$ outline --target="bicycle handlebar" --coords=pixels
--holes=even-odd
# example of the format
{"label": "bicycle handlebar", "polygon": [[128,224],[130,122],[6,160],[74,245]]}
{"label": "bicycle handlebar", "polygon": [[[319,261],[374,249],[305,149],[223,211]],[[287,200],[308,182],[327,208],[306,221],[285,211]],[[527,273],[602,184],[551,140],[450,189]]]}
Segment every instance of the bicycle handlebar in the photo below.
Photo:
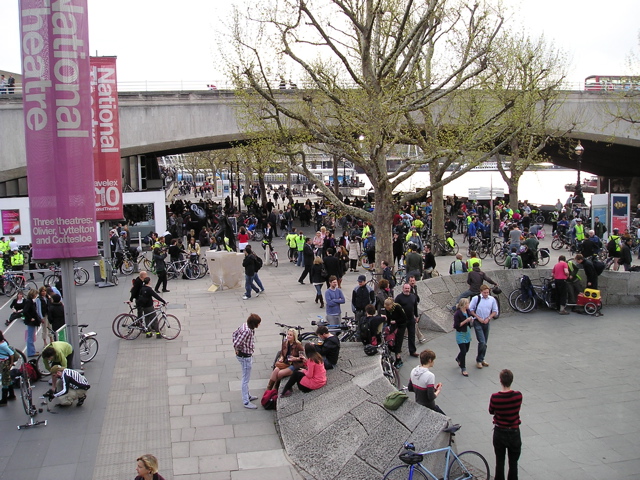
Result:
{"label": "bicycle handlebar", "polygon": [[300,331],[304,330],[304,327],[300,326],[295,326],[287,325],[282,323],[274,322],[275,324],[276,325],[282,328],[294,329]]}

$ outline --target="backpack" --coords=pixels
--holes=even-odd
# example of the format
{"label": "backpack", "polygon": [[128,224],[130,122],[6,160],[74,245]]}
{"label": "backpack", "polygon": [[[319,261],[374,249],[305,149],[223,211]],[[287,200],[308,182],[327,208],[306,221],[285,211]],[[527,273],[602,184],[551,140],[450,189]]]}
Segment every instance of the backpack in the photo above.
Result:
{"label": "backpack", "polygon": [[368,253],[376,251],[375,250],[375,237],[371,237],[367,242],[367,245],[364,251]]}
{"label": "backpack", "polygon": [[257,272],[261,269],[263,265],[263,261],[259,256],[255,255],[255,271]]}
{"label": "backpack", "polygon": [[389,275],[391,276],[388,278],[390,288],[393,289],[397,284],[397,280],[395,275],[393,272]]}
{"label": "backpack", "polygon": [[527,300],[533,297],[535,294],[532,283],[530,279],[527,275],[523,275],[520,285],[520,290],[523,296],[523,300]]}
{"label": "backpack", "polygon": [[617,238],[611,238],[607,244],[607,249],[609,256],[614,256],[617,251]]}
{"label": "backpack", "polygon": [[384,407],[389,410],[397,410],[404,402],[409,396],[404,392],[396,390],[388,394],[383,403]]}
{"label": "backpack", "polygon": [[596,272],[597,275],[601,275],[605,268],[605,263],[597,259],[594,259],[592,263]]}
{"label": "backpack", "polygon": [[275,410],[277,405],[278,391],[277,389],[269,389],[264,392],[261,403],[265,410]]}
{"label": "backpack", "polygon": [[518,269],[519,267],[519,261],[518,254],[514,253],[512,253],[511,256],[511,260],[510,269]]}
{"label": "backpack", "polygon": [[358,326],[360,333],[360,339],[364,345],[368,345],[371,341],[372,336],[369,321],[369,317],[363,315],[359,322]]}
{"label": "backpack", "polygon": [[41,374],[38,368],[36,359],[32,359],[25,363],[18,369],[19,374],[23,374],[23,373],[26,368],[27,376],[31,382],[39,381],[41,378]]}

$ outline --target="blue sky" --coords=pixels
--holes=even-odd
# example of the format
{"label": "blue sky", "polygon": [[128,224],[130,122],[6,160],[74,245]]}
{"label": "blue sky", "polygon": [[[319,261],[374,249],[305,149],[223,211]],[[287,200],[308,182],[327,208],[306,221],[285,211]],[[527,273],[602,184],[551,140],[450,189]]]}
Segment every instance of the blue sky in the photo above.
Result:
{"label": "blue sky", "polygon": [[[228,20],[232,0],[183,0],[179,2],[162,0],[89,0],[90,30],[90,48],[93,55],[118,55],[118,76],[120,81],[184,81],[221,83],[222,75],[216,50],[216,33],[221,22]],[[504,0],[504,4],[513,8],[514,15],[510,22],[520,23],[533,35],[544,33],[546,37],[567,52],[572,61],[568,81],[577,86],[587,76],[593,74],[628,74],[625,59],[632,50],[638,51],[638,35],[640,31],[640,0],[619,0],[610,3],[599,0]],[[0,0],[0,69],[20,72],[20,61],[17,0]]]}

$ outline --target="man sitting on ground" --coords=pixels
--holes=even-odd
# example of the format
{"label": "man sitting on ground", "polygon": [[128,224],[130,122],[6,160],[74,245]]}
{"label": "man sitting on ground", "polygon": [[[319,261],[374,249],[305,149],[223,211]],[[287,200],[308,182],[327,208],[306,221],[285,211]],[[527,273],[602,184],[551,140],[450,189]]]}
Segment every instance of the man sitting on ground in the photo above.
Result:
{"label": "man sitting on ground", "polygon": [[84,403],[86,397],[86,392],[90,387],[88,380],[78,371],[67,368],[58,365],[54,365],[51,370],[52,375],[61,382],[60,389],[57,393],[52,389],[45,394],[51,400],[58,397],[60,406],[71,406],[76,399],[78,408]]}

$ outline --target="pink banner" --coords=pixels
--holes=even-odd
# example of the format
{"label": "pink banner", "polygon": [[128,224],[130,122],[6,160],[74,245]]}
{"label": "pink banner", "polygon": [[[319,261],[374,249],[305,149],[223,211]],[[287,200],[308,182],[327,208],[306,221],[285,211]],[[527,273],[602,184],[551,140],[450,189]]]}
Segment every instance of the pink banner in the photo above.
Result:
{"label": "pink banner", "polygon": [[92,155],[87,0],[20,0],[20,24],[22,56],[25,130],[31,229],[35,259],[77,258],[98,256]]}
{"label": "pink banner", "polygon": [[0,212],[2,224],[2,235],[21,235],[20,216],[20,210],[3,210]]}
{"label": "pink banner", "polygon": [[116,79],[116,57],[91,57],[92,128],[96,216],[98,220],[115,220],[123,218],[122,188],[121,187],[122,177],[120,169],[120,147],[117,86]]}

